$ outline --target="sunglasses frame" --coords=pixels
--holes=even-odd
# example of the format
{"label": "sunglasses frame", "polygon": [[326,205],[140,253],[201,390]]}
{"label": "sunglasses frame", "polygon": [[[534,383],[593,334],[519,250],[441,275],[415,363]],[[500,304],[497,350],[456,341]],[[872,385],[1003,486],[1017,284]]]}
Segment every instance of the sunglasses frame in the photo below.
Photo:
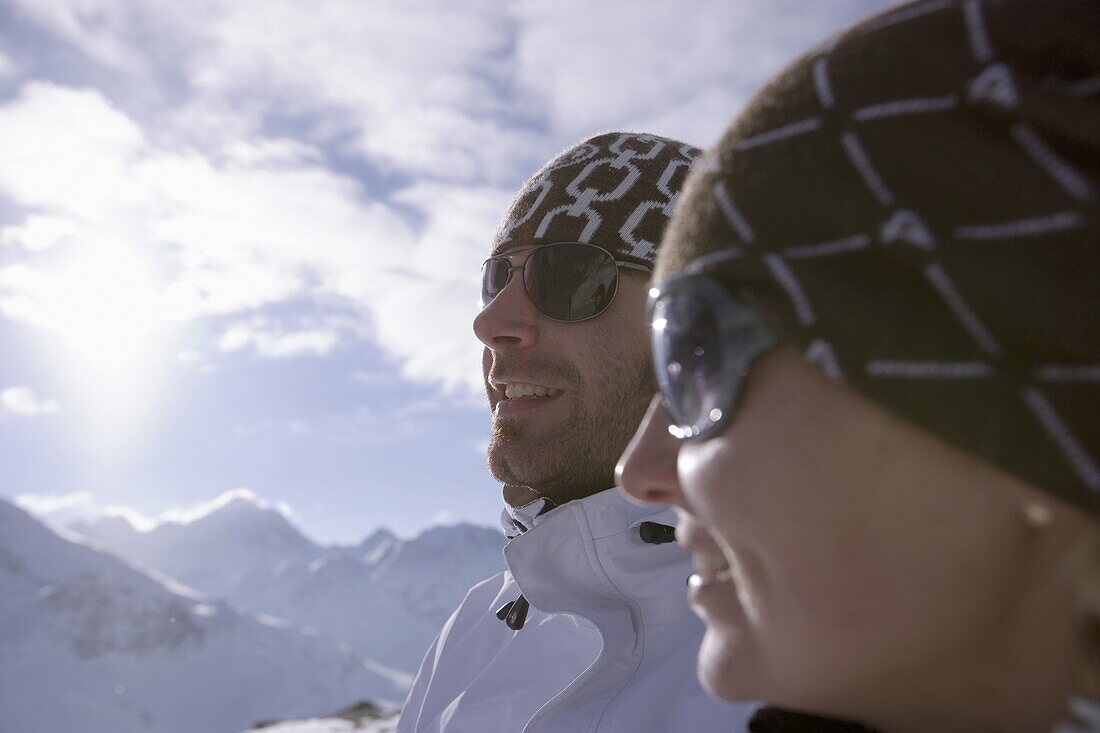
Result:
{"label": "sunglasses frame", "polygon": [[531,253],[524,258],[522,263],[513,266],[509,257],[527,252],[532,253],[536,250],[557,245],[577,245],[594,248],[604,253],[616,266],[616,271],[614,283],[614,293],[601,310],[590,316],[578,319],[560,319],[546,313],[535,303],[527,289],[526,281],[524,277],[524,290],[528,299],[539,313],[545,317],[560,323],[577,323],[586,321],[597,317],[609,309],[617,295],[619,282],[618,267],[647,272],[653,272],[651,267],[616,259],[610,251],[598,245],[582,242],[563,241],[552,242],[510,251],[506,253],[490,257],[482,262],[481,269],[483,281],[486,264],[494,260],[502,260],[508,264],[507,277],[497,294],[480,306],[483,311],[509,284],[515,271],[521,271],[525,274],[526,267],[531,258]]}
{"label": "sunglasses frame", "polygon": [[[646,312],[646,321],[651,332],[650,342],[653,366],[670,434],[677,439],[687,441],[702,441],[720,433],[736,411],[749,370],[755,359],[765,352],[779,345],[777,337],[754,310],[745,305],[714,278],[702,273],[688,272],[673,277],[650,289]],[[682,294],[701,299],[710,307],[715,319],[721,351],[715,408],[706,416],[698,415],[696,425],[680,424],[665,387],[668,364],[659,364],[657,342],[664,327],[656,328],[654,322],[658,305]]]}

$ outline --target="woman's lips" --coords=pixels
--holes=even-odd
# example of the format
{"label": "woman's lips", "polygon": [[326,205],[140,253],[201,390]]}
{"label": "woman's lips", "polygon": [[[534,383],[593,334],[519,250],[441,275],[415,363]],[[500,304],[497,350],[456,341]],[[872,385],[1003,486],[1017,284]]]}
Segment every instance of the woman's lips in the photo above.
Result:
{"label": "woman's lips", "polygon": [[677,530],[677,537],[683,547],[691,553],[693,566],[695,571],[688,579],[688,591],[689,599],[694,606],[704,603],[707,589],[731,582],[729,563],[725,555],[703,526],[689,514],[682,514],[680,523]]}
{"label": "woman's lips", "polygon": [[688,580],[689,589],[701,589],[713,585],[729,581],[730,577],[728,562],[723,554],[715,549],[706,551],[693,551],[692,556],[693,564],[696,572],[691,575]]}

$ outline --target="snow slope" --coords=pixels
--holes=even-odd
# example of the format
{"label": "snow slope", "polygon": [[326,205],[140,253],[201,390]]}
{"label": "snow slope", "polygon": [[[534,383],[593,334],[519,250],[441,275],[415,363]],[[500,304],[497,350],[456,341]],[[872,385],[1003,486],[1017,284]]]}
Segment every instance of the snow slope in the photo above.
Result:
{"label": "snow slope", "polygon": [[364,698],[396,707],[402,702],[409,683],[408,677],[362,659],[358,654],[280,622],[246,614],[171,581],[154,577],[113,557],[51,530],[11,504],[0,500],[0,717],[3,730],[45,732],[77,730],[87,733],[146,731],[153,733],[218,733],[244,730],[259,720],[314,715]]}

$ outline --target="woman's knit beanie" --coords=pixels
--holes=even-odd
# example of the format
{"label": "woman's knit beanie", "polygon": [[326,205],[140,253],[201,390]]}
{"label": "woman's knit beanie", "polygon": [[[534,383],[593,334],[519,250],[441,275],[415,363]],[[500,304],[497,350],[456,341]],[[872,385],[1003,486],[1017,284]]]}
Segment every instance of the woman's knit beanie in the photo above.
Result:
{"label": "woman's knit beanie", "polygon": [[692,173],[657,260],[657,279],[713,252],[714,276],[775,319],[782,336],[833,377],[906,419],[1046,491],[1094,513],[1100,510],[1100,3],[1095,0],[920,0],[873,17],[802,57],[759,93]]}

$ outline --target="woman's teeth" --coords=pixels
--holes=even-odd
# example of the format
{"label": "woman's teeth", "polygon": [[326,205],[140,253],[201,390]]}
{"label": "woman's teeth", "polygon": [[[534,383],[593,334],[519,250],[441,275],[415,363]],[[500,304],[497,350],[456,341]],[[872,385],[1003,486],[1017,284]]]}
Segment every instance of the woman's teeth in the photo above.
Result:
{"label": "woman's teeth", "polygon": [[695,569],[698,573],[711,575],[720,573],[729,569],[729,565],[724,555],[719,552],[694,552],[692,555],[693,564]]}
{"label": "woman's teeth", "polygon": [[695,572],[688,579],[688,587],[695,589],[699,589],[731,580],[728,561],[720,552],[693,552],[692,557]]}
{"label": "woman's teeth", "polygon": [[559,394],[560,390],[532,384],[518,383],[510,383],[505,386],[505,395],[507,399],[511,399],[521,397],[527,397],[546,398],[553,397]]}

